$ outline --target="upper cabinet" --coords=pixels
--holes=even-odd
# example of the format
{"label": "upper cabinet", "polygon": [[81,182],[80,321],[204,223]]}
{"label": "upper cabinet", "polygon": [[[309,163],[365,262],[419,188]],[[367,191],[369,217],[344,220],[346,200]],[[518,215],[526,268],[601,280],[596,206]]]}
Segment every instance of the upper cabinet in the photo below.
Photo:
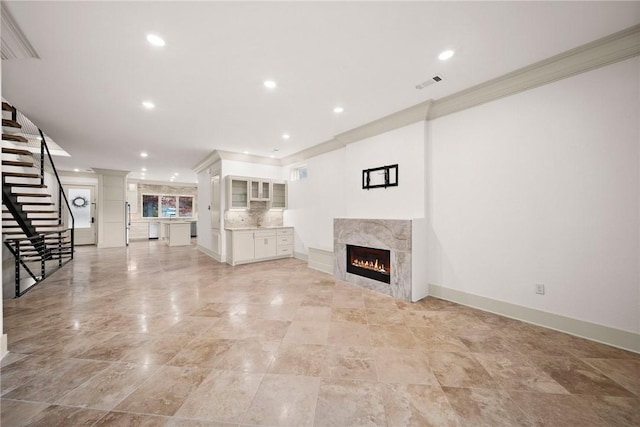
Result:
{"label": "upper cabinet", "polygon": [[267,180],[250,180],[250,200],[255,201],[267,201],[271,200],[271,181]]}
{"label": "upper cabinet", "polygon": [[226,209],[248,209],[251,201],[260,201],[267,202],[268,209],[287,209],[287,185],[286,181],[280,181],[247,177],[226,176]]}
{"label": "upper cabinet", "polygon": [[271,209],[287,209],[287,185],[286,181],[272,181],[272,192]]}
{"label": "upper cabinet", "polygon": [[247,178],[227,176],[227,209],[247,209],[249,206],[249,186],[250,180]]}

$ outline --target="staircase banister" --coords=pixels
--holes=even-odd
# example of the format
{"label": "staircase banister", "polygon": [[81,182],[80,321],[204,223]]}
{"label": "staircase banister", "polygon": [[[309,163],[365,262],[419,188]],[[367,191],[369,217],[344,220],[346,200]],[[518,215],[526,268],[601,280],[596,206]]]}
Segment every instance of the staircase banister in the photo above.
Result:
{"label": "staircase banister", "polygon": [[64,191],[62,191],[62,185],[51,155],[42,130],[38,128],[41,138],[41,142],[45,149],[50,162],[59,187],[60,189],[60,193],[63,197],[68,210],[69,214],[71,218],[71,228],[73,229],[75,224],[75,220],[69,203]]}

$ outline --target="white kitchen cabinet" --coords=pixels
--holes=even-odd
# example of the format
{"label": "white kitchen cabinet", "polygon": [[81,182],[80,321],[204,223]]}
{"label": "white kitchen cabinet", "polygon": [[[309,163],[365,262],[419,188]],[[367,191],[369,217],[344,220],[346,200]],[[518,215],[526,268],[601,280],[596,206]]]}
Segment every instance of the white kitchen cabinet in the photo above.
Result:
{"label": "white kitchen cabinet", "polygon": [[250,200],[255,201],[271,201],[271,181],[267,180],[250,180]]}
{"label": "white kitchen cabinet", "polygon": [[254,232],[254,237],[255,259],[258,260],[265,258],[271,258],[276,256],[277,252],[277,234],[275,229],[268,230],[259,230]]}
{"label": "white kitchen cabinet", "polygon": [[227,179],[227,209],[247,209],[249,206],[249,185],[250,181],[248,178],[227,176],[226,181]]}
{"label": "white kitchen cabinet", "polygon": [[271,204],[270,209],[287,209],[287,185],[286,181],[272,181],[272,192]]}
{"label": "white kitchen cabinet", "polygon": [[249,262],[255,260],[255,253],[254,234],[253,230],[236,230],[232,231],[227,231],[227,258],[229,258],[229,264],[235,265],[239,263]]}
{"label": "white kitchen cabinet", "polygon": [[226,236],[227,247],[226,254],[226,261],[228,264],[235,265],[281,258],[293,257],[293,227],[274,227],[272,228],[258,228],[226,229]]}

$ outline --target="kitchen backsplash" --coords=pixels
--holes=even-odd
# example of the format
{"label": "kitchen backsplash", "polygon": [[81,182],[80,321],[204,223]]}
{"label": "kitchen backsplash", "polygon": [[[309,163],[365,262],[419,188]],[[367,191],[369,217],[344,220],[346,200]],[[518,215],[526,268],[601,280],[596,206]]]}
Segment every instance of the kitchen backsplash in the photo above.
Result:
{"label": "kitchen backsplash", "polygon": [[283,210],[267,210],[267,202],[260,202],[252,201],[250,204],[249,210],[243,211],[226,211],[224,216],[225,222],[225,228],[251,227],[268,226],[283,226]]}

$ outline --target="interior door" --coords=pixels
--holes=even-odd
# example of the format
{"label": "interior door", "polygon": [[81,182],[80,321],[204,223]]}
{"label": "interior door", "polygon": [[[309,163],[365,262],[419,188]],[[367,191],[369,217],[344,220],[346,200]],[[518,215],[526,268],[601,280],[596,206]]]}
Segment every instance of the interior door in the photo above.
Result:
{"label": "interior door", "polygon": [[[76,245],[96,245],[96,227],[95,214],[96,210],[95,195],[95,187],[91,186],[84,186],[76,185],[67,187],[66,193],[74,220],[75,231],[74,238]],[[70,216],[67,220],[68,226],[72,226]]]}

